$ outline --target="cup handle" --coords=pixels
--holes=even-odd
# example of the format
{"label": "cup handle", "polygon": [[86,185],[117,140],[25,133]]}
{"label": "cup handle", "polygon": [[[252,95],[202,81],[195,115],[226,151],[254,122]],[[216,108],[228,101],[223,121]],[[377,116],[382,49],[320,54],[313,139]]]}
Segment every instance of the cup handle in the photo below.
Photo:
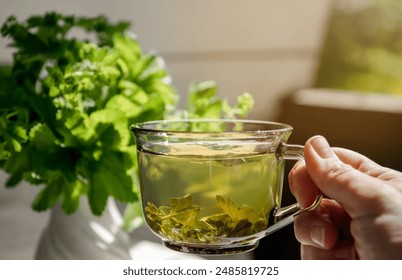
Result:
{"label": "cup handle", "polygon": [[[320,204],[322,200],[323,196],[317,196],[313,203],[309,207],[301,208],[298,203],[293,204],[289,206],[284,207],[277,209],[273,215],[274,219],[274,224],[272,225],[266,230],[265,235],[267,235],[285,226],[294,222],[295,217],[302,214],[306,212],[315,210]],[[277,156],[279,160],[300,160],[304,161],[304,146],[300,145],[296,145],[281,143],[278,147],[277,152]]]}

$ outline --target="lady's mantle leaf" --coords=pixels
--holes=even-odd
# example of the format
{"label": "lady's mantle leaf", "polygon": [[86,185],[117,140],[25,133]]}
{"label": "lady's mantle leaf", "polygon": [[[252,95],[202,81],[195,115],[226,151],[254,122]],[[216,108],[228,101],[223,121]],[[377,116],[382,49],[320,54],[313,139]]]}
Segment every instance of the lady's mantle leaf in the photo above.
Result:
{"label": "lady's mantle leaf", "polygon": [[109,152],[103,153],[99,160],[95,164],[92,175],[92,184],[93,188],[102,189],[117,199],[124,202],[132,202],[139,198],[133,188],[134,183],[133,178],[128,172],[132,165],[128,155],[122,152],[115,152],[111,151]]}

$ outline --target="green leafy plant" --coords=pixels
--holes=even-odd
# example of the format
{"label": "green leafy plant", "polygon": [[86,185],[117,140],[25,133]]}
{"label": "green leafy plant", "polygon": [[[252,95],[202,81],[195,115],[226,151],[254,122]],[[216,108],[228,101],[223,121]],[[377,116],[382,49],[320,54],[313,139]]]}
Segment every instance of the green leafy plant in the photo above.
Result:
{"label": "green leafy plant", "polygon": [[[22,22],[10,16],[1,28],[2,35],[10,39],[15,50],[12,65],[0,66],[0,167],[10,174],[5,187],[13,187],[23,180],[42,187],[32,205],[34,210],[43,211],[54,206],[58,200],[66,213],[76,212],[81,196],[87,196],[93,214],[101,215],[110,196],[129,205],[127,228],[133,228],[133,220],[139,216],[138,204],[137,165],[135,143],[129,131],[129,124],[158,119],[186,117],[232,118],[236,116],[244,116],[252,109],[253,101],[249,94],[241,94],[236,105],[230,106],[228,102],[217,97],[215,82],[194,83],[190,86],[188,108],[182,111],[177,108],[178,94],[170,82],[170,78],[161,57],[154,53],[144,53],[139,43],[130,31],[128,22],[111,23],[103,16],[93,18],[68,16],[55,13],[47,13],[41,16],[33,16]],[[74,31],[78,29],[85,31],[86,38],[74,38]],[[95,38],[95,42],[88,39]]]}
{"label": "green leafy plant", "polygon": [[173,241],[196,242],[219,242],[221,238],[247,236],[263,230],[267,227],[267,214],[260,213],[255,209],[246,205],[237,206],[230,198],[218,195],[216,197],[216,206],[219,212],[215,214],[203,217],[198,217],[202,207],[193,204],[192,196],[188,194],[184,196],[170,199],[170,205],[163,205],[158,207],[152,203],[148,202],[145,208],[145,213],[151,228],[165,237]]}

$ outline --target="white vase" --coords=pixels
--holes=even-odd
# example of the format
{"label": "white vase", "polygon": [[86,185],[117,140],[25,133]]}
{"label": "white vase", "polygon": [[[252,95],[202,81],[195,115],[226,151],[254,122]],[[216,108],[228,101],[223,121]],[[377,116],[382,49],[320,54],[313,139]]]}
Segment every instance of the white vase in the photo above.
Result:
{"label": "white vase", "polygon": [[100,217],[94,216],[91,212],[89,205],[86,199],[82,199],[78,210],[73,214],[68,215],[63,212],[58,204],[52,209],[48,225],[42,233],[35,255],[35,259],[79,260],[98,259],[105,259],[109,260],[116,259],[131,259],[129,251],[129,237],[127,233],[123,231],[121,227],[123,220],[121,215],[113,199],[109,199],[104,212]]}

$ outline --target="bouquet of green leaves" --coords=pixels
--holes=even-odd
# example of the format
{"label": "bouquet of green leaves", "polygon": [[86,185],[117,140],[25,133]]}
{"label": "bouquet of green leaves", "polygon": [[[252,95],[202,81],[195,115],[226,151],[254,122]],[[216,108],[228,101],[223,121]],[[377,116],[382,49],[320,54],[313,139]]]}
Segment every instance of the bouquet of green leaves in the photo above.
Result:
{"label": "bouquet of green leaves", "polygon": [[[73,213],[79,206],[80,197],[86,195],[93,214],[101,215],[110,196],[129,205],[135,205],[139,198],[137,183],[137,162],[134,138],[130,135],[129,126],[133,123],[175,117],[198,118],[232,118],[246,115],[253,106],[253,99],[246,93],[238,97],[238,104],[230,106],[227,101],[217,97],[215,82],[205,82],[191,85],[188,95],[188,106],[184,111],[177,108],[178,94],[169,82],[170,78],[161,57],[154,53],[143,53],[140,44],[130,31],[128,22],[111,23],[103,16],[92,18],[67,16],[56,13],[48,13],[42,16],[34,16],[21,23],[14,17],[9,17],[0,30],[2,35],[10,39],[15,50],[12,65],[0,66],[0,167],[10,175],[6,183],[6,187],[13,187],[23,180],[42,187],[32,204],[33,210],[42,211],[52,207],[59,200],[65,213]],[[71,31],[81,29],[87,38],[75,38]],[[131,217],[137,215],[135,211],[131,211]]]}

